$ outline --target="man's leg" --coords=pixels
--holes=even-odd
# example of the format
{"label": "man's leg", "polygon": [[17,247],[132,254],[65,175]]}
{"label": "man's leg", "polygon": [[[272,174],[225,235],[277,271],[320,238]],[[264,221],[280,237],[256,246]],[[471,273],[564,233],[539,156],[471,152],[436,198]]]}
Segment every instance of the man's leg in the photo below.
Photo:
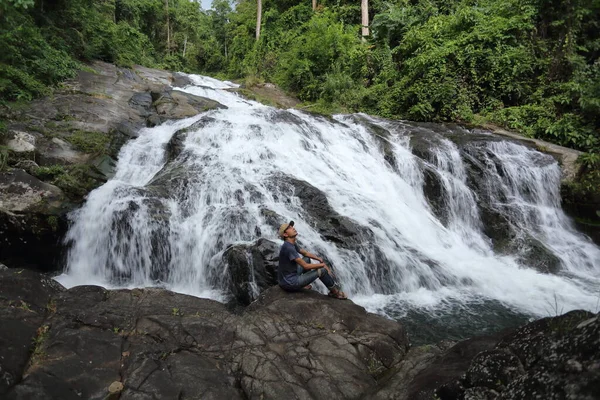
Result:
{"label": "man's leg", "polygon": [[323,268],[319,268],[317,271],[319,276],[319,278],[327,288],[331,290],[333,288],[336,286],[336,283],[332,276],[328,273],[327,269]]}
{"label": "man's leg", "polygon": [[297,285],[301,288],[302,288],[308,285],[314,281],[319,277],[317,270],[304,270],[302,267],[298,266],[298,281]]}
{"label": "man's leg", "polygon": [[345,293],[341,291],[339,286],[325,268],[319,268],[318,270],[319,278],[325,285],[330,291],[329,295],[335,297],[339,299],[346,299],[347,297]]}

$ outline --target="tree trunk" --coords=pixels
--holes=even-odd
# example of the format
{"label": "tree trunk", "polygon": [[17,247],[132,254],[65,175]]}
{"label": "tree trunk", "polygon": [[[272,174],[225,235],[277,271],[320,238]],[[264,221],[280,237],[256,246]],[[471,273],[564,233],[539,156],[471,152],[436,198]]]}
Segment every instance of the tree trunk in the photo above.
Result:
{"label": "tree trunk", "polygon": [[170,47],[171,49],[170,40],[170,31],[169,12],[169,0],[166,0],[166,15],[167,35],[167,54],[170,55]]}
{"label": "tree trunk", "polygon": [[257,16],[256,35],[256,40],[258,40],[260,36],[261,23],[262,15],[262,0],[257,0]]}
{"label": "tree trunk", "polygon": [[317,6],[317,0],[312,0],[312,10],[315,11]]}
{"label": "tree trunk", "polygon": [[183,58],[185,58],[186,52],[187,42],[188,38],[187,33],[185,36],[183,50],[183,55],[182,53]]}
{"label": "tree trunk", "polygon": [[369,23],[368,4],[368,0],[361,0],[361,4],[362,26],[362,33],[363,41],[366,36],[369,36],[369,29],[368,27]]}

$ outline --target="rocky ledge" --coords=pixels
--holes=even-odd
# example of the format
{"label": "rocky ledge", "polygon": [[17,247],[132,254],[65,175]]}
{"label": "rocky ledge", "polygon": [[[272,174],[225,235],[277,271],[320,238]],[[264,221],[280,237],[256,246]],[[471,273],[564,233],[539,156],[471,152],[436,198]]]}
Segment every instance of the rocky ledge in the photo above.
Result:
{"label": "rocky ledge", "polygon": [[476,338],[454,344],[449,342],[412,348],[401,324],[367,312],[350,301],[338,301],[314,292],[288,294],[273,286],[245,309],[236,312],[217,302],[174,293],[160,289],[108,290],[92,286],[77,287],[67,290],[44,276],[28,270],[2,269],[0,275],[0,397],[10,399],[236,399],[298,398],[305,399],[600,399],[600,320],[598,315],[578,310],[559,317],[543,319],[518,329],[492,336]]}
{"label": "rocky ledge", "polygon": [[36,268],[53,269],[60,263],[60,252],[56,251],[67,227],[65,215],[79,204],[90,191],[112,177],[121,146],[130,138],[137,136],[141,128],[154,126],[168,120],[175,120],[194,116],[201,112],[225,107],[214,101],[173,89],[190,83],[184,75],[138,66],[128,69],[101,62],[93,62],[74,79],[66,82],[50,96],[24,105],[0,106],[0,118],[3,122],[0,132],[0,241],[3,245],[0,261]]}

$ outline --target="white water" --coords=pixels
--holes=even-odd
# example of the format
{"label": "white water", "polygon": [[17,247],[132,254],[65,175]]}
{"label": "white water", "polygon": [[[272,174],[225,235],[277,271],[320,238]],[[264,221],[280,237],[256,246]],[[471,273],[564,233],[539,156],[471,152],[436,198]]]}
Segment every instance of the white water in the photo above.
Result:
{"label": "white water", "polygon": [[[390,130],[389,142],[397,165],[388,165],[373,134],[348,116],[336,116],[337,122],[291,110],[284,112],[241,98],[225,90],[234,85],[193,75],[195,84],[184,91],[216,100],[230,108],[141,131],[140,137],[122,147],[114,179],[90,193],[86,204],[72,216],[74,223],[66,239],[72,243],[67,272],[56,279],[65,285],[98,284],[109,287],[163,286],[178,292],[224,300],[225,272],[217,265],[227,244],[253,241],[261,236],[277,241],[276,233],[259,213],[263,207],[295,221],[304,247],[328,256],[351,299],[373,311],[383,312],[387,305],[437,310],[449,303],[468,304],[491,300],[517,311],[533,315],[554,314],[557,303],[562,311],[580,308],[596,310],[599,296],[600,249],[574,230],[560,208],[558,189],[560,171],[555,163],[538,163],[539,153],[510,142],[489,143],[489,150],[500,162],[504,173],[500,177],[493,162],[487,163],[490,176],[490,197],[497,200],[494,206],[508,214],[520,230],[540,240],[561,259],[563,271],[558,275],[543,274],[517,262],[514,257],[496,255],[482,233],[476,195],[467,187],[467,174],[457,146],[443,137],[431,165],[441,175],[450,217],[445,225],[434,216],[422,192],[423,178],[419,160],[409,151],[409,125],[404,132]],[[360,255],[323,240],[310,224],[290,186],[281,183],[281,174],[306,181],[325,193],[333,209],[374,232],[374,244],[365,243]],[[186,134],[182,153],[168,168],[185,172],[170,180],[165,195],[155,195],[166,161],[165,146],[177,131],[203,119],[203,126]],[[369,270],[376,265],[387,273],[385,282],[369,280]],[[376,261],[369,249],[377,245],[385,257]],[[370,120],[388,130],[385,122]]]}

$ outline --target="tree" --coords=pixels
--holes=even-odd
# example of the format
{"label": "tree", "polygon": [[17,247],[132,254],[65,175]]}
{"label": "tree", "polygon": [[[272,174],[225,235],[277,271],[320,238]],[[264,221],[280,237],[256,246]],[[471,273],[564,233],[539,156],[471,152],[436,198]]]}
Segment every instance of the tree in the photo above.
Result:
{"label": "tree", "polygon": [[257,14],[256,33],[256,39],[258,42],[260,35],[261,24],[262,14],[262,0],[257,0]]}
{"label": "tree", "polygon": [[166,0],[166,19],[167,39],[167,54],[170,54],[170,30],[169,11],[169,0]]}
{"label": "tree", "polygon": [[366,36],[369,36],[369,27],[368,29],[369,21],[368,0],[361,0],[361,7],[362,23],[361,21],[362,27],[362,33],[363,41]]}

